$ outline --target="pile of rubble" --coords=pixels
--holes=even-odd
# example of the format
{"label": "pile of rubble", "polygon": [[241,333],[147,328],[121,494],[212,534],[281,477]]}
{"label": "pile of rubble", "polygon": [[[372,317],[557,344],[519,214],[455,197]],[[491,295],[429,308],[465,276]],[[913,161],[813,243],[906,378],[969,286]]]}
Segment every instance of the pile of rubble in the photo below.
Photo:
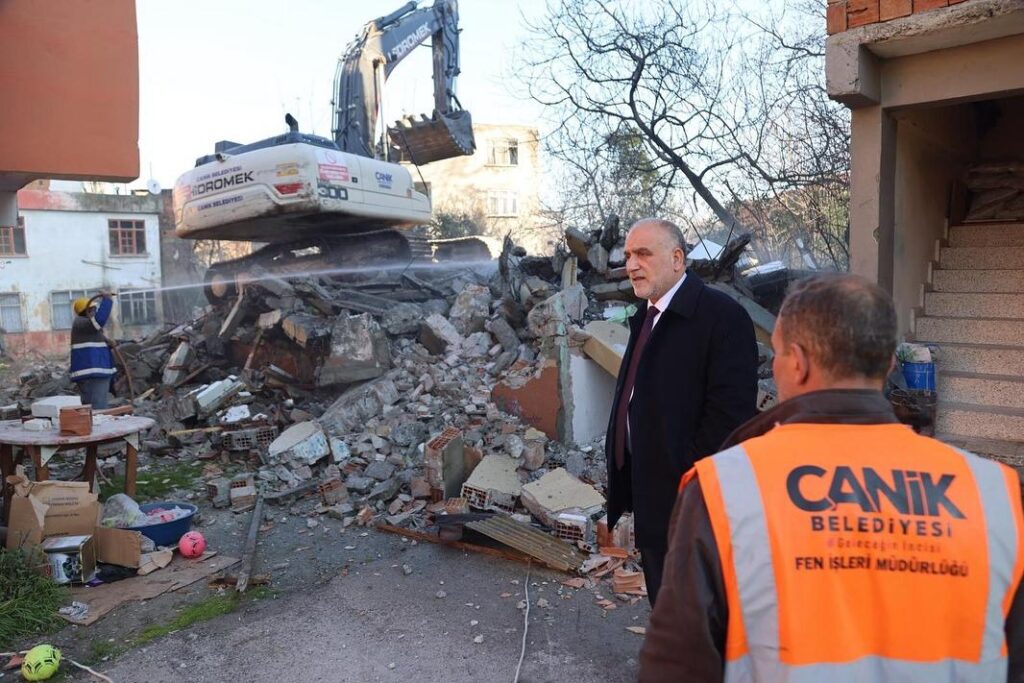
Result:
{"label": "pile of rubble", "polygon": [[[531,257],[507,240],[500,260],[473,267],[437,267],[284,278],[256,268],[239,278],[236,295],[199,313],[194,320],[120,346],[119,395],[131,399],[135,413],[153,417],[159,426],[144,438],[144,453],[206,461],[207,488],[214,505],[245,511],[258,501],[285,504],[306,496],[319,496],[318,513],[338,517],[346,526],[374,524],[411,534],[431,529],[448,542],[475,532],[565,569],[631,573],[636,567],[612,551],[589,563],[579,550],[596,551],[612,542],[631,550],[628,520],[617,532],[602,527],[605,473],[602,443],[625,342],[632,295],[621,264],[622,236],[614,224],[591,236],[566,235],[569,249],[549,258]],[[59,369],[40,367],[24,375],[16,397],[20,402],[72,389]],[[549,546],[538,524],[566,543]],[[533,538],[517,546],[513,537]],[[496,512],[504,522],[487,521]],[[513,532],[501,524],[519,524]]]}

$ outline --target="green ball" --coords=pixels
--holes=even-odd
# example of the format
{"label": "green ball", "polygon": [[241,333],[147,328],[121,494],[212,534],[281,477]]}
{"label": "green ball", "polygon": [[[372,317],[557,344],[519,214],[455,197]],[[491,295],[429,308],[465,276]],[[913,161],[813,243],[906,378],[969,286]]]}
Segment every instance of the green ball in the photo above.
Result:
{"label": "green ball", "polygon": [[40,644],[29,650],[21,667],[21,672],[24,679],[30,681],[39,681],[48,679],[56,673],[60,665],[61,654],[58,649],[48,644]]}

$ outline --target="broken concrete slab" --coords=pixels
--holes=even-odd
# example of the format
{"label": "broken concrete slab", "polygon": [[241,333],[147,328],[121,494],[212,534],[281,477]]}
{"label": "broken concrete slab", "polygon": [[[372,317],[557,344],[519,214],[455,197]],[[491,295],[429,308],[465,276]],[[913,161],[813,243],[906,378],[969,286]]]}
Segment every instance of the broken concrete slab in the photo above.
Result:
{"label": "broken concrete slab", "polygon": [[162,381],[163,385],[173,386],[182,381],[188,374],[188,369],[195,356],[194,350],[188,341],[182,341],[170,356],[163,370]]}
{"label": "broken concrete slab", "polygon": [[596,362],[613,377],[618,377],[620,367],[629,339],[629,327],[608,321],[590,321],[583,329],[589,336],[583,347],[584,353]]}
{"label": "broken concrete slab", "polygon": [[363,472],[364,476],[370,477],[378,481],[383,481],[391,478],[394,474],[396,469],[394,465],[386,461],[375,460],[369,464]]}
{"label": "broken concrete slab", "polygon": [[393,499],[398,493],[401,487],[401,482],[396,478],[392,478],[378,483],[372,488],[368,496],[371,499],[379,499],[383,501],[387,501]]}
{"label": "broken concrete slab", "polygon": [[354,316],[342,316],[335,319],[331,332],[330,351],[317,373],[317,385],[321,387],[352,383],[378,377],[391,367],[391,356],[388,340],[380,326],[370,315],[365,313]]}
{"label": "broken concrete slab", "polygon": [[424,314],[422,307],[413,303],[400,303],[386,310],[382,317],[381,324],[387,333],[394,336],[417,333]]}
{"label": "broken concrete slab", "polygon": [[272,311],[261,313],[257,321],[257,326],[261,329],[265,330],[274,328],[280,323],[284,316],[284,313],[279,309],[274,309]]}
{"label": "broken concrete slab", "polygon": [[545,434],[536,429],[531,427],[525,432],[522,442],[523,446],[521,456],[523,463],[523,468],[532,471],[541,467],[544,463],[546,459],[546,448],[548,440]]}
{"label": "broken concrete slab", "polygon": [[493,454],[485,457],[462,486],[461,496],[467,499],[472,507],[484,510],[492,510],[510,513],[514,512],[516,499],[520,496],[522,486],[517,471],[517,462],[506,455]]}
{"label": "broken concrete slab", "polygon": [[490,313],[491,296],[488,288],[483,286],[470,284],[463,288],[456,298],[449,312],[448,319],[459,333],[464,336],[484,330],[484,325]]}
{"label": "broken concrete slab", "polygon": [[566,244],[571,252],[580,262],[587,263],[589,250],[591,243],[590,237],[578,229],[573,227],[569,227],[565,231]]}
{"label": "broken concrete slab", "polygon": [[326,435],[318,422],[305,422],[291,426],[279,435],[268,447],[266,459],[269,464],[279,463],[287,461],[313,465],[330,452]]}
{"label": "broken concrete slab", "polygon": [[602,509],[605,499],[595,488],[579,480],[563,468],[558,468],[547,473],[537,480],[523,486],[521,493],[521,501],[527,509],[547,526],[553,527],[558,514],[570,511],[578,511],[588,518]]}
{"label": "broken concrete slab", "polygon": [[351,492],[359,494],[366,494],[377,484],[377,480],[361,475],[353,474],[348,476],[345,482],[345,487]]}
{"label": "broken concrete slab", "polygon": [[609,260],[609,254],[607,249],[600,243],[595,243],[588,249],[587,259],[593,269],[602,275],[607,273]]}
{"label": "broken concrete slab", "polygon": [[464,341],[462,336],[452,324],[441,315],[435,313],[428,316],[421,324],[419,340],[422,345],[434,355],[443,355],[451,349],[459,349]]}
{"label": "broken concrete slab", "polygon": [[346,390],[320,417],[320,423],[330,431],[338,433],[350,432],[360,428],[370,419],[380,414],[385,407],[392,405],[399,399],[399,393],[394,381],[387,377],[382,377],[363,385]]}
{"label": "broken concrete slab", "polygon": [[58,419],[60,410],[66,407],[74,407],[83,405],[79,396],[72,396],[54,396],[42,398],[31,403],[31,413],[33,417],[52,419]]}
{"label": "broken concrete slab", "polygon": [[566,335],[569,323],[581,321],[588,305],[586,293],[582,285],[578,283],[571,287],[561,291],[538,304],[529,313],[527,317],[528,328],[535,337],[545,337]]}
{"label": "broken concrete slab", "polygon": [[520,339],[510,324],[502,316],[496,316],[485,322],[485,328],[501,345],[505,352],[518,350]]}
{"label": "broken concrete slab", "polygon": [[475,332],[467,336],[462,346],[461,357],[468,359],[479,359],[487,357],[493,340],[488,332]]}
{"label": "broken concrete slab", "polygon": [[206,415],[216,412],[224,403],[243,389],[244,385],[233,377],[229,377],[210,384],[199,391],[194,396],[196,407],[199,413]]}
{"label": "broken concrete slab", "polygon": [[621,281],[598,284],[591,287],[589,292],[599,301],[635,301],[636,297],[633,289],[632,284],[629,280],[619,280]]}

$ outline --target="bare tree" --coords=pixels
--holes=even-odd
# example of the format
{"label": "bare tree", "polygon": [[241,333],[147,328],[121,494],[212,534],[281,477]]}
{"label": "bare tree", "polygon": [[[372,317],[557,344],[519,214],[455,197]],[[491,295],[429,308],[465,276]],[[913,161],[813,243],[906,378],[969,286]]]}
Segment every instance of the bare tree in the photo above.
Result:
{"label": "bare tree", "polygon": [[748,231],[771,245],[798,225],[806,242],[816,246],[833,266],[845,265],[844,231],[834,223],[848,180],[848,127],[843,110],[829,101],[823,88],[823,21],[806,19],[824,11],[824,0],[808,0],[793,13],[797,18],[743,15],[707,2],[668,0],[649,7],[622,0],[550,0],[545,17],[532,23],[524,83],[531,97],[545,105],[553,131],[546,139],[548,150],[579,178],[576,202],[588,201],[602,214],[611,189],[624,183],[622,158],[615,174],[608,175],[611,142],[635,133],[647,153],[628,160],[639,177],[649,176],[655,210],[661,210],[683,188],[712,212],[727,236]]}

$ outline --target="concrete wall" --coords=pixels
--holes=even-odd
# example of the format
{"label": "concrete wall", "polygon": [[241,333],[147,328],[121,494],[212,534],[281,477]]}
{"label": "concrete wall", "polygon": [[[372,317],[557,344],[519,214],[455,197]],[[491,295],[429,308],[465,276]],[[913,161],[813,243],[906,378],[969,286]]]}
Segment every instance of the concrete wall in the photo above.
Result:
{"label": "concrete wall", "polygon": [[139,84],[135,0],[4,0],[0,5],[0,88],[4,105],[0,113],[0,175],[7,173],[24,175],[131,180],[138,176],[139,163],[138,146]]}
{"label": "concrete wall", "polygon": [[[486,234],[499,238],[511,230],[514,239],[533,253],[545,253],[551,251],[548,242],[558,237],[544,231],[540,215],[540,191],[543,175],[539,152],[538,131],[533,127],[513,125],[473,124],[477,148],[475,154],[436,162],[421,167],[421,172],[428,183],[435,213],[444,212],[473,215],[486,226]],[[518,143],[518,165],[492,165],[489,160],[491,143],[513,137]],[[517,193],[518,216],[494,216],[488,210],[488,194],[492,191]],[[415,181],[419,183],[419,177],[415,169],[411,169]]]}
{"label": "concrete wall", "polygon": [[[83,289],[93,293],[101,289],[150,289],[161,285],[159,212],[161,203],[159,197],[113,196],[45,192],[26,190],[19,193],[19,212],[24,222],[27,255],[19,257],[4,257],[5,264],[0,272],[0,292],[20,294],[22,319],[26,333],[5,335],[5,342],[12,353],[38,353],[49,356],[59,356],[68,354],[68,332],[52,330],[50,295],[53,291]],[[110,255],[108,218],[139,220],[145,223],[146,254],[129,256]],[[119,320],[119,306],[115,303],[114,318],[107,328],[108,336],[127,337],[145,334],[152,326],[123,328]],[[162,319],[162,304],[158,295],[156,301],[157,323]]]}
{"label": "concrete wall", "polygon": [[893,295],[900,318],[900,332],[905,333],[909,328],[909,312],[920,304],[921,285],[927,280],[929,262],[933,260],[936,240],[943,238],[948,208],[949,193],[953,182],[977,155],[977,142],[973,112],[969,104],[947,107],[912,110],[896,113],[895,208],[893,257]]}

